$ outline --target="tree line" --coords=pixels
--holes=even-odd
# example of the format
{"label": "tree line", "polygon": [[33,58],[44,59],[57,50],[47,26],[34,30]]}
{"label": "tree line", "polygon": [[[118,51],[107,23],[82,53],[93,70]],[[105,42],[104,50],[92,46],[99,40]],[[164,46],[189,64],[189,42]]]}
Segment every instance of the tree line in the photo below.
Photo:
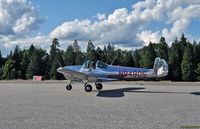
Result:
{"label": "tree line", "polygon": [[66,50],[59,49],[59,43],[58,39],[54,38],[51,44],[49,54],[47,51],[35,46],[32,43],[29,48],[22,50],[17,45],[14,50],[15,51],[11,51],[6,57],[2,57],[1,50],[0,53],[0,79],[4,80],[15,79],[32,79],[34,75],[43,76],[44,79],[64,79],[63,75],[56,72],[56,69],[61,66],[70,65],[81,65],[84,61],[89,60],[95,61],[100,60],[108,64],[124,66],[135,67],[153,68],[154,60],[157,56],[166,60],[169,66],[169,75],[164,79],[168,80],[177,81],[196,81],[200,80],[200,44],[195,41],[192,43],[188,41],[182,33],[182,36],[179,40],[175,39],[170,48],[166,42],[164,37],[161,37],[159,43],[154,43],[150,42],[148,46],[144,46],[143,48],[134,50],[122,50],[113,46],[115,45],[109,44],[103,48],[95,47],[92,41],[88,41],[87,48],[86,52],[82,52],[77,40],[75,40],[72,44],[68,46],[66,44]]}

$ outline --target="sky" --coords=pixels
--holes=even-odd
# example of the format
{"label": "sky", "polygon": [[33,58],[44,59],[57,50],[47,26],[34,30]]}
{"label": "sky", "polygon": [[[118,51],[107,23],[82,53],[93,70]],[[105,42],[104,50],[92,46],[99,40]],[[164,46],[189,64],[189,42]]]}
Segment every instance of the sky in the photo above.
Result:
{"label": "sky", "polygon": [[152,42],[158,43],[161,36],[164,36],[169,46],[174,41],[176,37],[179,38],[183,32],[190,41],[196,40],[198,43],[200,38],[200,0],[122,0],[60,0],[56,1],[42,0],[0,0],[0,47],[2,55],[6,55],[17,45],[22,49],[27,48],[32,44],[47,50],[47,52],[50,48],[51,42],[53,38],[57,38],[60,43],[62,49],[65,50],[69,44],[73,43],[73,41],[77,39],[83,51],[86,47],[88,40],[92,40],[95,46],[99,46],[101,47],[110,43],[119,48],[126,49],[133,49],[140,48],[146,45],[151,41]]}

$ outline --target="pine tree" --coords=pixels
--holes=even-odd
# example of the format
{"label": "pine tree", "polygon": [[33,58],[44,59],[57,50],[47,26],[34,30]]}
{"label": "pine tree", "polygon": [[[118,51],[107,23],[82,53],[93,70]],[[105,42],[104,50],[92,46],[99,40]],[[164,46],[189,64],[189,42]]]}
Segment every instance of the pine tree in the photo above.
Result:
{"label": "pine tree", "polygon": [[125,51],[124,64],[125,66],[134,67],[134,62],[133,58],[132,53],[131,51],[127,51],[126,53]]}
{"label": "pine tree", "polygon": [[[197,45],[196,41],[193,42],[193,46],[194,50],[193,48],[194,56],[193,55],[194,62],[193,60],[194,64],[194,69],[198,69],[198,65],[200,62],[200,43],[198,44]],[[198,79],[198,73],[195,72],[195,77],[197,81]]]}
{"label": "pine tree", "polygon": [[160,41],[158,45],[158,57],[159,57],[166,60],[167,62],[168,58],[168,50],[169,48],[166,42],[164,37],[161,37]]}
{"label": "pine tree", "polygon": [[176,39],[174,43],[173,42],[171,49],[170,47],[169,58],[169,78],[173,81],[180,81],[182,77],[181,74],[181,59],[179,53],[179,49],[180,47]]}
{"label": "pine tree", "polygon": [[76,65],[82,65],[84,62],[85,58],[84,54],[80,51],[76,53],[76,57],[75,62]]}
{"label": "pine tree", "polygon": [[106,51],[107,53],[107,63],[110,64],[111,64],[114,59],[115,57],[116,59],[115,53],[115,49],[114,45],[108,44]]}
{"label": "pine tree", "polygon": [[97,47],[96,52],[96,56],[97,60],[102,60],[103,56],[103,52],[100,47]]}
{"label": "pine tree", "polygon": [[87,53],[86,58],[89,60],[93,61],[97,61],[96,57],[96,53],[94,45],[90,39],[87,46]]}
{"label": "pine tree", "polygon": [[133,56],[134,60],[135,67],[140,67],[140,63],[139,63],[141,59],[140,55],[139,54],[139,50],[136,49],[134,52]]}
{"label": "pine tree", "polygon": [[72,46],[70,45],[69,45],[65,53],[64,54],[64,58],[63,56],[64,60],[65,65],[75,65],[75,62],[76,56]]}
{"label": "pine tree", "polygon": [[[58,73],[52,72],[54,69],[56,72],[56,70],[59,66],[59,63],[63,64],[63,59],[61,60],[56,58],[62,58],[62,53],[64,52],[60,52],[62,51],[57,47],[59,47],[59,43],[57,38],[54,38],[52,42],[51,49],[50,48],[49,62],[45,64],[48,64],[50,67],[46,70],[50,72],[50,78],[53,79],[57,78],[56,74]],[[55,68],[56,66],[57,68]]]}
{"label": "pine tree", "polygon": [[72,45],[73,53],[75,55],[72,55],[76,57],[75,58],[74,64],[76,65],[80,65],[83,64],[84,60],[84,58],[85,58],[83,53],[81,51],[81,47],[79,45],[77,40],[75,40]]}
{"label": "pine tree", "polygon": [[143,50],[142,50],[140,55],[142,55],[141,58],[140,65],[141,63],[143,67],[148,68],[153,68],[155,57],[156,59],[156,53],[154,49],[153,44],[150,42],[148,47],[144,47]]}
{"label": "pine tree", "polygon": [[6,61],[5,66],[3,68],[3,74],[1,78],[4,79],[8,80],[13,78],[10,76],[14,74],[12,74],[13,72],[11,71],[15,71],[14,68],[14,61],[12,59],[8,59],[10,60]]}
{"label": "pine tree", "polygon": [[194,79],[194,71],[193,56],[193,49],[191,44],[187,44],[187,46],[186,46],[184,51],[183,58],[181,65],[182,71],[182,79],[185,81],[193,81]]}
{"label": "pine tree", "polygon": [[195,71],[195,72],[197,75],[196,79],[200,81],[200,63],[196,66],[198,66],[196,70]]}
{"label": "pine tree", "polygon": [[80,52],[80,45],[79,47],[78,42],[79,41],[75,40],[72,45],[73,50],[75,53]]}
{"label": "pine tree", "polygon": [[64,79],[63,75],[57,72],[56,70],[60,67],[60,62],[62,64],[63,63],[62,52],[58,52],[55,56],[55,58],[53,62],[52,61],[52,66],[50,71],[50,75],[51,79],[54,79],[59,80]]}
{"label": "pine tree", "polygon": [[16,70],[12,72],[16,72],[12,74],[14,74],[14,78],[17,79],[19,79],[18,74],[20,70],[21,72],[21,66],[20,65],[22,57],[22,55],[21,51],[18,46],[17,44],[14,51],[14,52],[12,56],[12,60],[14,61],[14,69]]}
{"label": "pine tree", "polygon": [[59,47],[59,43],[57,38],[54,38],[52,42],[52,43],[50,51],[50,62],[54,62],[53,61],[55,57],[57,52],[58,52],[58,48],[56,47]]}
{"label": "pine tree", "polygon": [[42,62],[42,58],[45,54],[46,56],[46,51],[45,51],[41,49],[35,49],[31,57],[30,58],[30,62],[27,68],[26,74],[27,78],[31,79],[31,77],[32,79],[34,75],[41,76],[45,76],[46,67]]}
{"label": "pine tree", "polygon": [[4,62],[1,51],[0,49],[0,68],[1,68]]}
{"label": "pine tree", "polygon": [[23,55],[21,63],[20,62],[21,68],[21,73],[22,79],[26,79],[26,74],[28,66],[30,62],[30,55],[29,57],[30,54],[28,50],[24,50],[23,53]]}
{"label": "pine tree", "polygon": [[[125,55],[124,55],[122,50],[121,49],[117,49],[115,52],[115,61],[114,59],[113,65],[121,65],[119,66],[125,65],[124,58]],[[113,58],[114,58],[114,57],[113,56]]]}

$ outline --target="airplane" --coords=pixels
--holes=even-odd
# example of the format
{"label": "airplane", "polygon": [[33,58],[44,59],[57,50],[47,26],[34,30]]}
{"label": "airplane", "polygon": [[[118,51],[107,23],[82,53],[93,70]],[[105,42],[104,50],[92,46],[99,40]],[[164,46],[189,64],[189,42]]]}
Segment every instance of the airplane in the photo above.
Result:
{"label": "airplane", "polygon": [[109,65],[99,60],[95,63],[96,62],[88,60],[82,64],[84,65],[59,67],[56,72],[58,72],[64,75],[64,76],[69,82],[69,83],[66,87],[67,91],[72,89],[72,83],[73,81],[78,82],[76,81],[82,82],[84,83],[85,91],[87,92],[91,92],[92,90],[92,86],[88,83],[91,82],[95,83],[97,91],[98,90],[102,90],[103,87],[102,82],[109,81],[114,81],[129,80],[142,79],[155,78],[159,78],[164,77],[168,75],[168,65],[165,60],[158,57],[154,60],[154,64],[153,69],[141,68],[132,67],[118,66]]}

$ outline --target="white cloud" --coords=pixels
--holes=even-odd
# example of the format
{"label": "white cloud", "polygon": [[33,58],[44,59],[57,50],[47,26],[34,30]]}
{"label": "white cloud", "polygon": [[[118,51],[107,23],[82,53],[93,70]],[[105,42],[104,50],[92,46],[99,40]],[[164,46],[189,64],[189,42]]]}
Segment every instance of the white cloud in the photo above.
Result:
{"label": "white cloud", "polygon": [[40,35],[33,37],[35,36],[31,37],[26,37],[10,36],[12,35],[8,36],[2,36],[2,35],[0,36],[1,42],[0,40],[1,44],[0,44],[2,55],[4,55],[8,54],[11,49],[12,51],[17,44],[21,49],[29,48],[31,44],[35,44],[33,45],[40,47],[44,49],[50,48],[50,45],[51,41],[49,37],[48,36]]}
{"label": "white cloud", "polygon": [[101,14],[99,13],[93,18],[97,18],[100,22],[101,21],[106,19],[106,15],[105,14]]}
{"label": "white cloud", "polygon": [[0,35],[17,35],[24,34],[37,29],[39,28],[39,24],[40,24],[46,19],[39,17],[39,14],[37,8],[34,7],[30,1],[26,0],[0,0]]}
{"label": "white cloud", "polygon": [[[164,36],[169,44],[177,37],[178,37],[182,36],[180,34],[185,32],[187,29],[189,25],[194,18],[200,18],[200,13],[199,15],[200,7],[200,2],[198,1],[190,1],[192,2],[185,0],[175,0],[177,1],[172,0],[170,1],[158,0],[157,3],[154,8],[152,8],[150,12],[152,12],[154,17],[154,18],[150,20],[154,21],[158,21],[159,19],[164,22],[165,20],[165,24],[173,26],[170,28],[164,28],[159,31],[155,32],[151,32],[150,30],[145,30],[143,31],[138,34],[139,39],[145,42],[149,41],[150,38],[152,40],[150,41],[155,41],[156,37],[159,38],[162,36]],[[159,18],[158,19],[155,17],[159,16]],[[147,10],[146,8],[144,11],[144,13],[146,9]]]}
{"label": "white cloud", "polygon": [[[200,18],[200,4],[199,0],[190,1],[186,0],[146,0],[138,2],[132,6],[132,11],[127,11],[129,10],[125,8],[117,9],[111,14],[107,16],[105,15],[97,14],[98,21],[92,22],[92,20],[83,20],[81,21],[77,20],[68,22],[68,21],[62,24],[58,27],[53,30],[50,35],[52,38],[56,37],[61,39],[72,40],[76,39],[83,41],[93,40],[100,43],[114,43],[123,46],[132,46],[132,47],[140,45],[145,45],[140,42],[147,44],[151,41],[154,42],[158,42],[161,36],[164,36],[168,42],[172,41],[181,34],[185,32],[193,18]],[[147,29],[152,22],[160,22],[167,25],[172,27],[161,28],[160,30],[154,32],[149,29]]]}
{"label": "white cloud", "polygon": [[[48,35],[29,36],[29,32],[31,32],[38,29],[40,24],[46,19],[39,16],[38,8],[33,7],[32,3],[27,0],[0,0],[0,36],[1,48],[11,48],[17,44],[24,46],[28,46],[32,43],[36,43],[38,46],[42,46],[44,48],[49,48],[49,44],[53,38],[58,38],[64,46],[64,41],[71,43],[75,39],[79,41],[81,45],[85,43],[85,44],[90,40],[94,41],[96,45],[102,46],[103,44],[112,43],[119,47],[129,48],[140,47],[149,43],[149,41],[154,42],[158,42],[161,36],[166,37],[166,41],[169,43],[173,41],[177,37],[179,37],[182,33],[186,32],[189,27],[192,20],[195,19],[200,18],[200,1],[198,0],[153,0],[146,0],[137,2],[133,5],[131,10],[124,8],[116,9],[113,13],[109,14],[103,14],[99,13],[91,19],[67,21],[63,23],[57,27]],[[162,28],[152,29],[150,25],[155,22],[156,23],[161,23],[165,26]]]}
{"label": "white cloud", "polygon": [[30,37],[30,32],[39,29],[39,25],[44,22],[45,18],[40,17],[39,15],[38,8],[35,8],[29,0],[0,0],[0,44],[3,55],[4,55],[10,51],[15,45],[19,45],[25,47],[29,45],[35,41],[37,39],[44,40],[45,43],[44,37],[38,36],[34,37]]}
{"label": "white cloud", "polygon": [[150,31],[143,31],[139,34],[137,34],[137,36],[140,40],[144,41],[145,45],[148,45],[150,43],[148,42],[158,43],[159,41],[160,36],[160,32],[159,31],[155,32],[153,32],[149,30]]}

